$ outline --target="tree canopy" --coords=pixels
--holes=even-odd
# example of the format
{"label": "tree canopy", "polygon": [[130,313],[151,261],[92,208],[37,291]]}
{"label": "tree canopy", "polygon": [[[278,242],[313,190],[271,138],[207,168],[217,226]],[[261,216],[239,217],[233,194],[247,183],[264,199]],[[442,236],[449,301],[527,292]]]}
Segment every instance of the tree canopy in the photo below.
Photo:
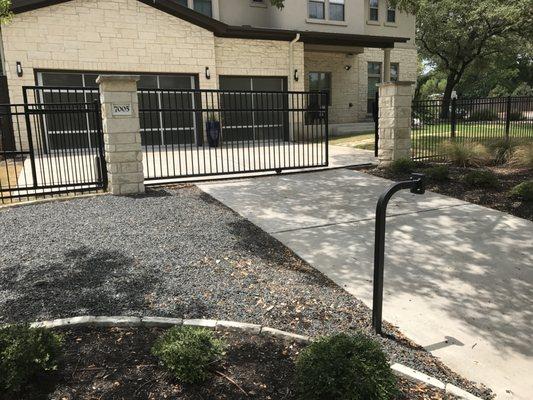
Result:
{"label": "tree canopy", "polygon": [[0,0],[0,24],[10,19],[11,15],[10,8],[11,4],[11,0]]}

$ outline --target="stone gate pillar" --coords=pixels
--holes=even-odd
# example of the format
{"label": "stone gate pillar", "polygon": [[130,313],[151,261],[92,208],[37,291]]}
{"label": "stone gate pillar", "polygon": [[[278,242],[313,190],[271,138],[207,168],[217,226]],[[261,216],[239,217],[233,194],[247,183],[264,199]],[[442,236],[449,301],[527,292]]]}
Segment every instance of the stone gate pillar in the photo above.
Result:
{"label": "stone gate pillar", "polygon": [[100,90],[100,98],[102,110],[102,122],[108,178],[108,188],[112,195],[124,195],[145,193],[140,130],[137,84],[140,77],[131,75],[100,75],[97,80]]}
{"label": "stone gate pillar", "polygon": [[411,115],[413,91],[413,82],[387,82],[379,85],[379,148],[378,155],[379,165],[386,167],[396,160],[411,157]]}

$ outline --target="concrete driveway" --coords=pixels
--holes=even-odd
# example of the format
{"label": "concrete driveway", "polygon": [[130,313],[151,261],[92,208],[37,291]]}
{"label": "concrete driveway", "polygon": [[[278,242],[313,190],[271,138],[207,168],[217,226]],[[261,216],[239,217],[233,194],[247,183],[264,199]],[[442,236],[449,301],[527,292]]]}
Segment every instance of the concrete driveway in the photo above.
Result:
{"label": "concrete driveway", "polygon": [[[442,359],[447,365],[467,378],[484,383],[495,391],[500,399],[531,399],[533,358],[533,223],[510,215],[432,193],[417,197],[406,192],[395,196],[389,207],[386,256],[384,317],[397,326],[409,337]],[[392,182],[355,171],[341,169],[311,173],[201,184],[200,188],[277,238],[316,268],[371,307],[375,207],[378,196]]]}

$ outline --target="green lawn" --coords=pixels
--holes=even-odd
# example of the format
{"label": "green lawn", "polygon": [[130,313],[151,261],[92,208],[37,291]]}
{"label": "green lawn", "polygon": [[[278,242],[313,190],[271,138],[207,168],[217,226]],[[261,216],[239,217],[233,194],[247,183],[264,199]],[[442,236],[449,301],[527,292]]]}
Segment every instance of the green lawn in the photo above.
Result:
{"label": "green lawn", "polygon": [[[451,139],[451,127],[449,123],[444,124],[426,125],[412,130],[412,140],[413,154],[417,157],[427,157],[437,155],[441,145],[443,142]],[[481,142],[495,140],[504,138],[505,128],[505,124],[500,122],[483,122],[485,123],[458,124],[456,130],[456,139],[459,141],[466,141]],[[369,150],[374,150],[374,132],[363,132],[339,136],[331,137],[329,141],[330,145],[343,146]],[[512,121],[510,128],[510,137],[514,139],[524,139],[533,140],[533,124],[529,122],[525,123]]]}
{"label": "green lawn", "polygon": [[363,132],[351,134],[340,136],[331,137],[329,141],[330,145],[342,146],[362,149],[369,150],[374,150],[375,136],[374,131],[370,132]]}

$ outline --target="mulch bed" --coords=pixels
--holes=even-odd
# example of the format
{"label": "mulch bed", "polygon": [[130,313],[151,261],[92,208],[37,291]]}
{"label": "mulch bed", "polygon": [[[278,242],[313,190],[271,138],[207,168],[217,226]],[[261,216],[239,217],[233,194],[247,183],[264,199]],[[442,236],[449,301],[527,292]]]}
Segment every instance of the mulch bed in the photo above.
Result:
{"label": "mulch bed", "polygon": [[[500,184],[494,188],[477,188],[466,185],[462,180],[463,176],[475,168],[465,168],[450,166],[450,179],[443,182],[428,181],[427,190],[456,198],[511,214],[515,216],[533,221],[533,202],[524,202],[511,198],[508,193],[513,187],[525,181],[533,180],[533,170],[523,169],[504,166],[489,166],[484,168],[490,170],[496,174]],[[372,168],[365,171],[373,175],[397,181],[402,180],[409,179],[409,174],[395,174],[387,169]],[[424,172],[424,169],[433,166],[430,164],[420,164],[420,172]]]}
{"label": "mulch bed", "polygon": [[[212,375],[205,383],[197,385],[183,385],[178,382],[158,364],[158,360],[150,354],[150,348],[162,329],[132,328],[127,329],[111,328],[77,328],[63,331],[65,355],[58,370],[53,377],[40,379],[22,395],[6,397],[2,400],[50,399],[69,400],[118,399],[181,399],[185,400],[216,399],[259,399],[288,400],[297,398],[294,391],[294,363],[304,344],[288,343],[269,337],[228,332],[216,332],[228,345],[224,359],[214,367]],[[402,379],[398,383],[402,394],[397,399],[424,400],[456,399],[438,390]]]}

